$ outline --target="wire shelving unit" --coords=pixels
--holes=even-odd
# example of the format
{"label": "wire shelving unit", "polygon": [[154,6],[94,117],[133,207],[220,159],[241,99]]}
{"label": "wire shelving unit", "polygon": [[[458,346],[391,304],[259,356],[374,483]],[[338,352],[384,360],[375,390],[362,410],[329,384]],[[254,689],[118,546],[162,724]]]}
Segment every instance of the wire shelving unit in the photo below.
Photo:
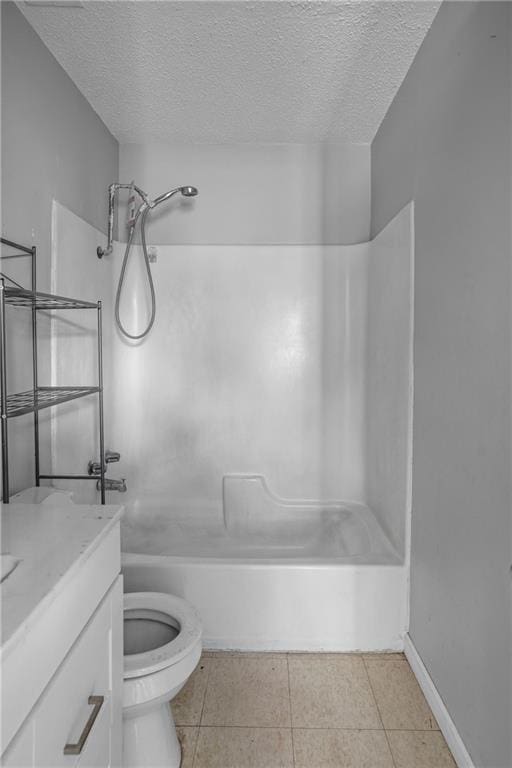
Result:
{"label": "wire shelving unit", "polygon": [[[38,487],[42,479],[88,480],[99,481],[101,501],[105,505],[104,424],[103,398],[102,323],[102,301],[91,302],[36,291],[36,246],[28,247],[0,237],[0,243],[15,252],[0,256],[1,260],[31,257],[31,291],[25,288],[0,271],[0,409],[2,456],[2,499],[4,503],[9,503],[9,465],[8,420],[29,413],[33,414],[35,482]],[[97,310],[97,383],[90,386],[40,386],[38,379],[38,348],[37,319],[38,311],[77,310]],[[39,411],[89,395],[97,395],[99,416],[98,433],[100,460],[100,471],[98,475],[82,474],[41,474],[40,465]],[[7,351],[6,347],[7,325],[6,306],[30,309],[32,316],[32,389],[9,394],[7,390]]]}

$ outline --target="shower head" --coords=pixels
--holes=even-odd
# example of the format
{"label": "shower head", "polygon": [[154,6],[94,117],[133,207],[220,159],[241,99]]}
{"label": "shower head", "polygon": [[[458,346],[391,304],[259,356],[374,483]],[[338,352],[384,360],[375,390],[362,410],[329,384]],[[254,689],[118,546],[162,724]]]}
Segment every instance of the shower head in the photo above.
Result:
{"label": "shower head", "polygon": [[152,208],[167,200],[179,192],[185,197],[192,197],[197,196],[198,192],[197,188],[190,186],[184,186],[182,187],[178,187],[172,190],[161,195],[153,200],[150,206]]}

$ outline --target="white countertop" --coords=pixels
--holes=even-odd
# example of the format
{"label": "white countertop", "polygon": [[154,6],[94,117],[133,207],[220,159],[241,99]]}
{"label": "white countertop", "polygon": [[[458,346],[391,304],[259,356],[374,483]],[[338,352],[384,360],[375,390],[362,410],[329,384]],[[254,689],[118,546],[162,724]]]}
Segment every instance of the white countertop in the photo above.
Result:
{"label": "white countertop", "polygon": [[124,509],[120,506],[101,506],[75,505],[67,499],[49,496],[41,503],[13,503],[1,505],[1,552],[10,554],[20,561],[0,585],[1,617],[1,632],[0,639],[2,656],[15,644],[18,636],[27,632],[47,606],[62,590],[77,570],[91,555],[107,533],[118,521]]}

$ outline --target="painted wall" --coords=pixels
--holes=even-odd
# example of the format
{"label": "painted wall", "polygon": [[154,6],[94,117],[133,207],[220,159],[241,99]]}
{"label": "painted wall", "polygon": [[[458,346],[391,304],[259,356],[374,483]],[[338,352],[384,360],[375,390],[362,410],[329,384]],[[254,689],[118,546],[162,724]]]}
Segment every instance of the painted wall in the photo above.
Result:
{"label": "painted wall", "polygon": [[[50,288],[51,207],[54,197],[101,230],[106,226],[107,186],[118,174],[118,146],[116,141],[13,3],[1,2],[2,24],[2,234],[12,240],[38,247],[38,286],[42,291]],[[31,387],[31,349],[29,341],[29,318],[18,311],[12,313],[16,324],[10,324],[11,338],[9,353],[11,377],[9,383],[10,391]],[[33,483],[32,455],[33,449],[31,416],[10,421],[10,444],[13,469],[12,486],[16,491]],[[41,316],[41,384],[48,383],[50,374],[48,340],[49,326]],[[49,463],[49,416],[45,411],[42,432],[44,461]],[[29,272],[27,267],[10,271],[24,284],[28,284]],[[79,266],[86,281],[90,262]]]}
{"label": "painted wall", "polygon": [[[120,146],[120,181],[133,180],[152,197],[179,185],[191,184],[199,187],[200,195],[193,203],[181,201],[183,215],[179,216],[164,205],[153,212],[149,229],[152,242],[165,244],[351,244],[369,240],[370,214],[370,145],[336,144],[199,145],[183,146],[166,144],[128,145]],[[124,223],[125,215],[120,211],[119,221]],[[171,206],[179,204],[175,197]]]}
{"label": "painted wall", "polygon": [[511,232],[511,38],[512,8],[509,3],[444,2],[372,145],[372,230],[376,234],[407,201],[415,199],[415,365],[410,634],[477,767],[503,768],[512,764],[511,593],[510,571],[511,553]]}

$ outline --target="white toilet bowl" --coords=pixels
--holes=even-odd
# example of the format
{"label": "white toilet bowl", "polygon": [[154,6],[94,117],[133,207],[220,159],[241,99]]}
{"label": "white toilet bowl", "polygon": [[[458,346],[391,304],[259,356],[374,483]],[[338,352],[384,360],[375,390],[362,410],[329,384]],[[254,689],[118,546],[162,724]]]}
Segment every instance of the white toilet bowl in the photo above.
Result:
{"label": "white toilet bowl", "polygon": [[181,752],[169,703],[180,691],[195,668],[200,658],[202,629],[200,617],[195,609],[183,599],[168,594],[153,592],[125,593],[124,600],[124,636],[125,640],[123,696],[123,768],[180,768]]}

